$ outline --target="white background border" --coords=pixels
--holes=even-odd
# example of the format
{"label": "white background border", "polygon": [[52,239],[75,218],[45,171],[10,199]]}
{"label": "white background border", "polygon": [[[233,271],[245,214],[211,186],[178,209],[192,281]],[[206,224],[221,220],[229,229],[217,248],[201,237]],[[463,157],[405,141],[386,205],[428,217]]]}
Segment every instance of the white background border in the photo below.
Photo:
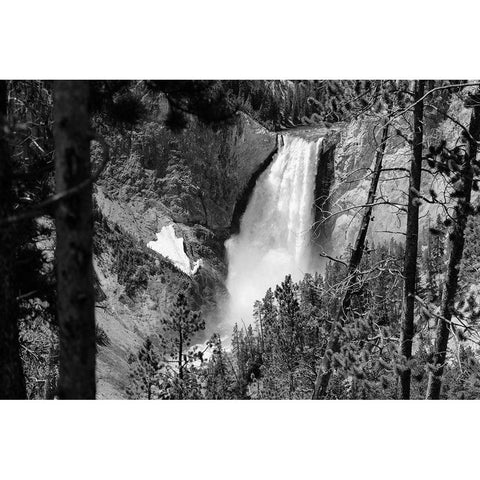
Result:
{"label": "white background border", "polygon": [[[441,78],[470,79],[479,77],[479,17],[473,1],[370,0],[325,2],[298,0],[194,1],[176,0],[175,5],[160,1],[94,1],[22,0],[1,6],[2,26],[0,33],[0,78],[232,78],[251,79],[418,78]],[[100,402],[0,402],[2,477],[9,479],[141,479],[153,478],[200,479],[394,479],[416,479],[471,478],[478,475],[479,402],[401,402],[387,401],[301,402],[147,402],[106,401]]]}

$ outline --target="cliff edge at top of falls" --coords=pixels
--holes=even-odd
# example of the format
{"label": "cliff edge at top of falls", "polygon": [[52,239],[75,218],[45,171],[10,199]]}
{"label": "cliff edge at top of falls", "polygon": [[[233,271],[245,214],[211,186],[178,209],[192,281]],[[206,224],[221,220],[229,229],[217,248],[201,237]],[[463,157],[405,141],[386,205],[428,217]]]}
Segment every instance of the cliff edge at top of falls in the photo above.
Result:
{"label": "cliff edge at top of falls", "polygon": [[311,142],[315,142],[322,138],[324,138],[329,135],[333,131],[338,131],[346,126],[344,122],[335,124],[330,127],[322,126],[324,125],[308,125],[295,127],[285,130],[281,130],[277,133],[280,135],[284,135],[297,136],[302,138],[307,141]]}

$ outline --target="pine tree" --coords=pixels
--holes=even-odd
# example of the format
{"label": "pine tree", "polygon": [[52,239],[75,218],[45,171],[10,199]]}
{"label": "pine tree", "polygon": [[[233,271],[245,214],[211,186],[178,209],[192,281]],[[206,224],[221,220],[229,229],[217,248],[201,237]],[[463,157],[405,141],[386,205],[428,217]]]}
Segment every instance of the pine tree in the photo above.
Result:
{"label": "pine tree", "polygon": [[443,222],[439,216],[437,216],[436,224],[428,230],[427,243],[423,256],[422,261],[425,273],[425,287],[427,294],[426,300],[432,304],[438,305],[440,299],[441,287],[443,283],[443,274],[445,270],[445,231]]}
{"label": "pine tree", "polygon": [[459,281],[463,291],[467,290],[470,285],[478,283],[478,273],[480,270],[480,243],[478,240],[480,237],[480,217],[477,215],[473,215],[468,218],[465,234],[465,244],[461,266],[460,273],[460,277]]}
{"label": "pine tree", "polygon": [[144,342],[136,357],[132,366],[132,371],[130,375],[131,379],[131,385],[127,388],[127,393],[130,398],[139,399],[146,399],[150,400],[158,397],[158,390],[160,381],[159,374],[162,366],[159,354],[149,337]]}
{"label": "pine tree", "polygon": [[198,312],[192,311],[188,303],[187,297],[183,293],[179,293],[176,298],[169,314],[162,322],[163,330],[161,337],[161,342],[168,362],[172,362],[175,367],[174,373],[171,379],[172,393],[173,396],[180,399],[192,396],[197,388],[195,382],[191,383],[192,378],[189,375],[188,369],[197,357],[196,352],[188,352],[194,335],[205,328],[205,323]]}
{"label": "pine tree", "polygon": [[408,363],[412,356],[412,348],[414,333],[414,320],[415,298],[417,279],[418,229],[418,220],[419,216],[421,172],[423,156],[423,111],[424,107],[422,98],[424,94],[425,81],[419,79],[415,84],[415,92],[413,150],[413,154],[410,171],[409,182],[405,257],[404,266],[404,313],[402,321],[399,349],[407,364],[400,373],[402,399],[410,399],[410,389],[411,371]]}
{"label": "pine tree", "polygon": [[234,388],[232,388],[235,382],[231,370],[229,366],[228,353],[224,350],[220,336],[218,334],[214,334],[210,340],[209,345],[212,350],[212,354],[207,364],[206,371],[206,376],[205,397],[208,399],[223,399],[234,398]]}

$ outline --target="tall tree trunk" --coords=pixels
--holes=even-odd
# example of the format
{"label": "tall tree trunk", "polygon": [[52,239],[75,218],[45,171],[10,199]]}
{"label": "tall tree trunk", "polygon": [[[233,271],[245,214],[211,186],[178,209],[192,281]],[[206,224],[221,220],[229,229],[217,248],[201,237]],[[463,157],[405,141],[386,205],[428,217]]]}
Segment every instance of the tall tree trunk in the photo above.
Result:
{"label": "tall tree trunk", "polygon": [[44,391],[44,399],[51,400],[55,398],[57,387],[57,364],[56,360],[58,357],[58,350],[55,345],[51,345],[49,350],[47,362],[47,374]]}
{"label": "tall tree trunk", "polygon": [[183,399],[183,371],[184,364],[183,361],[183,349],[184,343],[183,334],[182,319],[179,319],[179,334],[178,357],[178,366],[179,372],[178,377],[180,381],[179,395],[179,399]]}
{"label": "tall tree trunk", "polygon": [[[423,100],[419,100],[424,96],[425,80],[416,81],[414,98],[415,102],[414,115],[413,155],[410,172],[408,203],[406,236],[404,266],[404,302],[400,338],[400,353],[408,362],[412,356],[412,347],[414,332],[414,315],[417,267],[418,233],[419,201],[418,197],[420,189],[423,146]],[[410,392],[411,370],[408,366],[400,372],[401,393],[403,399],[410,399]]]}
{"label": "tall tree trunk", "polygon": [[[0,227],[0,399],[26,399],[25,382],[19,349],[18,326],[18,316],[16,296],[14,285],[15,256],[18,239],[16,233],[16,228],[13,224]],[[0,219],[13,214],[14,196],[12,185],[12,167],[7,134],[7,81],[0,81]]]}
{"label": "tall tree trunk", "polygon": [[[95,324],[92,249],[93,221],[92,216],[92,186],[90,185],[78,193],[59,202],[56,211],[56,222],[57,244],[56,250],[57,272],[58,317],[60,330],[60,362],[58,388],[59,399],[94,399],[96,390],[95,379]],[[89,147],[90,139],[90,128],[88,108],[88,100],[89,86],[87,81],[57,81],[55,85],[54,98],[54,132],[56,156],[56,189],[57,193],[71,189],[90,177],[91,171]]]}
{"label": "tall tree trunk", "polygon": [[180,324],[179,335],[178,355],[178,359],[179,379],[183,381],[183,362],[182,358],[183,354],[183,330],[181,325]]}
{"label": "tall tree trunk", "polygon": [[427,393],[427,399],[439,399],[449,337],[449,323],[452,317],[455,299],[457,293],[459,268],[463,253],[465,241],[465,230],[470,208],[471,195],[473,179],[472,162],[476,159],[480,137],[480,107],[475,107],[472,112],[469,129],[470,137],[467,151],[462,168],[462,188],[454,210],[452,231],[449,236],[450,252],[447,270],[447,275],[442,294],[441,315],[444,319],[439,319],[437,325],[433,366],[434,370],[430,372]]}
{"label": "tall tree trunk", "polygon": [[385,119],[384,125],[382,129],[382,137],[381,142],[377,150],[374,170],[367,199],[367,205],[362,218],[360,227],[348,266],[346,290],[332,328],[326,350],[316,377],[313,399],[320,399],[325,397],[327,392],[328,386],[332,371],[332,354],[337,353],[340,349],[340,332],[339,328],[343,326],[346,316],[350,308],[351,302],[354,292],[357,279],[357,272],[361,262],[363,254],[377,189],[382,167],[383,158],[385,153],[388,136],[388,119]]}

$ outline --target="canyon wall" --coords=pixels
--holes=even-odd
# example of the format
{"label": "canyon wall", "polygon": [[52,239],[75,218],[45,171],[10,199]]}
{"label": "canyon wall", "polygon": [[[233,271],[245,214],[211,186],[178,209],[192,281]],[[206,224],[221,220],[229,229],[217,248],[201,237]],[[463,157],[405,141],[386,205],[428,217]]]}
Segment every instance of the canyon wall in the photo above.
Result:
{"label": "canyon wall", "polygon": [[[317,178],[317,210],[314,236],[318,249],[336,257],[345,256],[349,246],[354,243],[360,222],[362,211],[361,205],[366,202],[371,176],[365,176],[374,169],[376,144],[374,133],[380,138],[380,120],[364,118],[344,124],[334,126],[325,138],[319,166],[319,174]],[[408,171],[412,153],[408,129],[406,124],[410,119],[399,118],[390,126],[390,134],[383,162],[384,171],[379,182],[376,204],[373,211],[368,237],[371,242],[388,242],[392,239],[402,242],[406,226],[406,209],[408,197]],[[428,166],[425,162],[422,174],[422,193],[426,198],[422,203],[420,209],[420,242],[425,234],[429,226],[435,223],[438,215],[445,217],[445,207],[426,201],[431,199],[430,190],[435,191],[448,205],[452,204],[442,175],[427,172]],[[438,145],[443,138],[451,149],[458,143],[462,128],[450,119],[438,115],[432,116],[426,115],[425,128],[425,146]],[[460,101],[455,100],[444,106],[448,114],[464,125],[468,127],[470,111],[464,107]]]}
{"label": "canyon wall", "polygon": [[[95,191],[97,233],[96,237],[95,266],[98,282],[97,320],[109,340],[98,351],[98,389],[100,398],[123,397],[129,381],[129,358],[137,352],[146,337],[158,335],[161,323],[177,293],[188,290],[195,307],[208,319],[207,332],[198,341],[204,340],[222,320],[217,304],[225,298],[226,263],[224,241],[238,231],[241,216],[247,206],[256,181],[272,160],[277,148],[277,134],[267,130],[246,115],[240,113],[222,124],[205,124],[192,116],[187,116],[187,128],[175,132],[164,126],[169,107],[161,95],[150,103],[150,116],[133,131],[110,135],[107,140],[112,147],[112,160]],[[379,120],[365,118],[327,128],[310,127],[287,132],[313,142],[322,137],[315,186],[315,219],[313,239],[318,252],[341,257],[355,238],[369,186],[368,169],[372,168],[375,158],[374,130]],[[404,209],[408,186],[407,170],[412,149],[406,139],[394,130],[406,131],[404,117],[393,125],[384,160],[385,171],[379,185],[379,205],[375,206],[368,238],[373,242],[388,241],[392,238],[402,241],[406,218]],[[146,247],[167,226],[173,242],[182,242],[191,266],[179,269],[168,255]],[[452,121],[434,117],[426,121],[426,145],[434,144],[441,138],[454,145],[461,129]],[[443,211],[437,206],[424,201],[421,208],[421,233]],[[422,186],[425,196],[431,188],[442,194],[444,186],[441,178],[424,172]],[[468,125],[469,111],[454,101],[444,107],[461,122]]]}
{"label": "canyon wall", "polygon": [[[161,319],[166,316],[175,296],[180,292],[187,291],[193,300],[192,308],[199,309],[207,320],[207,330],[197,341],[204,340],[221,320],[216,305],[225,293],[224,284],[226,269],[224,258],[224,241],[229,237],[236,207],[249,196],[252,180],[271,159],[276,148],[277,137],[246,115],[238,114],[227,122],[207,125],[192,116],[187,116],[188,125],[182,131],[173,131],[164,126],[169,107],[163,97],[159,95],[147,120],[133,131],[107,137],[111,150],[111,161],[95,189],[96,218],[95,267],[98,281],[97,322],[108,338],[107,345],[100,347],[97,370],[99,398],[123,397],[129,381],[129,357],[136,353],[147,336],[157,337],[160,332]],[[179,244],[183,238],[184,250],[191,263],[191,276],[168,259],[168,249],[163,255],[147,247],[165,227],[172,228]]]}

